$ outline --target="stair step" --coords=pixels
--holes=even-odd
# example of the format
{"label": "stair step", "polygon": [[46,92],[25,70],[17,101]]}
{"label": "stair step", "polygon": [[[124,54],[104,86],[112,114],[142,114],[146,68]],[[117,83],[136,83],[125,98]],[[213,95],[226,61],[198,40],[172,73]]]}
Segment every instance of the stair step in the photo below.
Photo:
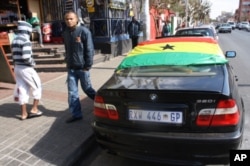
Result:
{"label": "stair step", "polygon": [[38,59],[40,60],[36,59],[36,61],[35,61],[37,65],[40,64],[64,64],[65,62],[65,60],[61,58],[50,58],[49,60],[45,59]]}
{"label": "stair step", "polygon": [[63,54],[34,54],[33,57],[35,60],[39,60],[42,59],[46,60],[47,58],[47,60],[56,59],[64,59],[64,58]]}
{"label": "stair step", "polygon": [[55,64],[51,65],[47,64],[42,64],[44,65],[37,65],[35,66],[35,70],[38,72],[65,72],[67,71],[66,64]]}
{"label": "stair step", "polygon": [[[66,65],[64,59],[65,49],[63,44],[50,44],[48,45],[44,44],[44,46],[46,47],[42,48],[37,44],[33,44],[35,45],[32,48],[33,53],[33,57],[35,60],[36,64],[35,68],[37,72],[66,72],[67,70]],[[94,64],[106,61],[108,59],[109,59],[107,55],[105,55],[101,54],[101,50],[97,49],[96,51],[95,49],[95,53],[93,61]],[[12,57],[11,53],[8,53],[6,54],[11,66],[13,67]]]}
{"label": "stair step", "polygon": [[[58,64],[64,64],[65,63],[64,59],[55,58],[52,58],[48,59],[38,59],[40,60],[36,59],[36,61],[35,59],[36,65],[45,64],[51,65]],[[13,61],[9,61],[10,65],[13,65]]]}

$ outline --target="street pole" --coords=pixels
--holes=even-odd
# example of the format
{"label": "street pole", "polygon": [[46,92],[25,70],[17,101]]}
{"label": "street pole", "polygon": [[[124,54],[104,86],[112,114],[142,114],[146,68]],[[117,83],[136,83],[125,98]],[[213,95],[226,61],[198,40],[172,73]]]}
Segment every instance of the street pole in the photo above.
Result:
{"label": "street pole", "polygon": [[150,38],[150,15],[149,10],[150,12],[149,4],[149,0],[145,0],[144,4],[140,4],[143,5],[144,5],[144,9],[145,17],[144,24],[146,25],[145,34],[146,32],[145,36],[146,40],[149,40]]}
{"label": "street pole", "polygon": [[21,16],[20,7],[19,0],[16,1],[16,2],[18,13],[19,20],[23,19],[22,18]]}
{"label": "street pole", "polygon": [[189,0],[185,0],[185,12],[186,18],[185,27],[189,26],[188,25],[188,8]]}

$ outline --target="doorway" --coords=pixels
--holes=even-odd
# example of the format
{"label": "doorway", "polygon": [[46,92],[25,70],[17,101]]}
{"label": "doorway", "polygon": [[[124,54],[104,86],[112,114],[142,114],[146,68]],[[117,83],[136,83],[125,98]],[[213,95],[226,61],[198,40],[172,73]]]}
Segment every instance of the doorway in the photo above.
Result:
{"label": "doorway", "polygon": [[19,0],[20,11],[23,16],[24,14],[27,19],[28,13],[28,5],[27,0]]}

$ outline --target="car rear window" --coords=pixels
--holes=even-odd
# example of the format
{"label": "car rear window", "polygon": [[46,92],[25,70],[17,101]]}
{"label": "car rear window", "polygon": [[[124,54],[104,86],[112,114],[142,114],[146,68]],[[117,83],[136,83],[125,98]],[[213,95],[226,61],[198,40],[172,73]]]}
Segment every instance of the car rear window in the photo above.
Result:
{"label": "car rear window", "polygon": [[213,36],[212,32],[210,31],[212,30],[206,29],[189,29],[187,30],[180,30],[176,32],[176,35],[196,35],[209,36]]}
{"label": "car rear window", "polygon": [[230,24],[223,24],[220,26],[230,26]]}
{"label": "car rear window", "polygon": [[177,76],[184,76],[188,77],[197,76],[214,76],[220,74],[221,74],[222,69],[222,65],[218,65],[215,64],[211,65],[199,65],[179,66],[163,66],[165,65],[159,66],[145,66],[129,68],[118,70],[115,72],[117,76],[130,77],[149,77],[153,76],[158,77],[163,77],[172,76],[170,77]]}

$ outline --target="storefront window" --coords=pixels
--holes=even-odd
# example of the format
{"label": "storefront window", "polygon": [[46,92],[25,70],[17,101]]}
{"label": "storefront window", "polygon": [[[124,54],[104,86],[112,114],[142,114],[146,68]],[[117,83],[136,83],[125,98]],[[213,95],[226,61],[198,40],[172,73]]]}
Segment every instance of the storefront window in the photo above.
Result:
{"label": "storefront window", "polygon": [[65,0],[52,0],[54,1],[48,0],[42,0],[43,19],[45,23],[46,22],[50,22],[54,21],[63,20],[63,15],[65,10],[66,4],[65,6],[66,2]]}

